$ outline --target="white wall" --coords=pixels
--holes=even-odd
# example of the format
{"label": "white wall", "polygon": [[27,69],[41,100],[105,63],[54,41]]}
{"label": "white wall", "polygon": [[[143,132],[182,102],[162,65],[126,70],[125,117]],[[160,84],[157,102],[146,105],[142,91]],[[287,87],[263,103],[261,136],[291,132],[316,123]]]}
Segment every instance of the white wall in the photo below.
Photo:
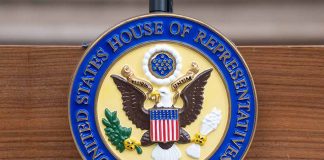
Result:
{"label": "white wall", "polygon": [[[46,0],[0,0],[0,44],[80,44],[83,42],[94,40],[97,36],[108,28],[127,18],[147,13],[148,11],[148,0]],[[234,0],[228,1],[224,0],[220,1],[204,0],[174,0],[174,13],[190,16],[199,19],[215,27],[239,45],[256,44],[324,44],[324,1],[319,1],[297,0],[293,1],[287,0],[282,1],[278,0],[271,1],[261,0]]]}

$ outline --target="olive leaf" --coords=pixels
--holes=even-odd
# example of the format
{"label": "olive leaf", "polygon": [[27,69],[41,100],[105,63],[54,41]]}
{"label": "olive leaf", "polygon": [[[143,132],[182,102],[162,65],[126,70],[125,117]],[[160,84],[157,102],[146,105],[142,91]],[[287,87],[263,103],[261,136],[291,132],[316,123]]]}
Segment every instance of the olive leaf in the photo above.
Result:
{"label": "olive leaf", "polygon": [[136,144],[135,148],[138,154],[142,154],[142,149],[138,146]]}
{"label": "olive leaf", "polygon": [[[117,112],[116,111],[112,112],[108,109],[105,109],[105,117],[107,118],[103,118],[102,121],[103,125],[107,127],[103,130],[105,130],[105,134],[108,136],[108,140],[114,145],[119,152],[123,152],[125,149],[125,147],[123,143],[125,139],[127,139],[131,136],[132,130],[131,128],[123,127],[120,124],[120,122],[117,116]],[[140,154],[137,148],[141,148],[139,147],[136,148],[138,154]]]}

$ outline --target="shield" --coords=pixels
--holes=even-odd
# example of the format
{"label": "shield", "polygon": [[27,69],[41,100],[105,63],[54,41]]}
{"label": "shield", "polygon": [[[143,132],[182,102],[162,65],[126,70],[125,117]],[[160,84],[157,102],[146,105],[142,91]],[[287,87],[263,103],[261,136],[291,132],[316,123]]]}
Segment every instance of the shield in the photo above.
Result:
{"label": "shield", "polygon": [[162,142],[164,143],[174,141],[178,141],[179,139],[179,124],[178,113],[178,109],[151,109],[150,112],[150,133],[151,141],[156,142]]}

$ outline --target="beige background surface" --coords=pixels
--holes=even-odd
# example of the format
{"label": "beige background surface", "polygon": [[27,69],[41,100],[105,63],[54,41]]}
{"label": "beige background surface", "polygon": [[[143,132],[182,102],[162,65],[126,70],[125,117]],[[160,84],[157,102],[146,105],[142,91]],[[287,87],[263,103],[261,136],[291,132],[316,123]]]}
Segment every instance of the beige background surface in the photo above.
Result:
{"label": "beige background surface", "polygon": [[[104,132],[104,126],[101,122],[102,118],[104,118],[104,109],[108,108],[112,111],[117,111],[122,126],[131,127],[132,129],[132,136],[139,141],[144,131],[139,129],[129,121],[125,113],[122,109],[122,104],[121,95],[116,86],[109,75],[116,74],[120,75],[121,68],[127,63],[134,71],[136,76],[146,79],[148,78],[144,74],[142,67],[142,60],[146,52],[151,48],[160,43],[155,43],[142,46],[128,52],[113,65],[107,73],[102,82],[102,85],[97,95],[98,96],[96,108],[97,114],[97,125],[99,122],[99,133],[101,133],[101,137],[111,149],[110,150],[120,158],[130,160],[147,159],[147,157],[151,157],[151,153],[155,146],[155,145],[148,147],[142,147],[143,151],[143,155],[139,155],[135,152],[126,151],[120,154],[111,143],[107,141],[107,137]],[[201,158],[205,159],[214,152],[221,141],[227,129],[228,116],[229,110],[229,100],[226,87],[221,76],[213,65],[199,53],[192,49],[184,46],[180,44],[163,42],[162,44],[167,44],[177,50],[182,58],[183,67],[181,71],[183,75],[190,67],[192,61],[197,62],[200,68],[200,72],[210,68],[214,68],[210,78],[209,78],[205,88],[203,108],[200,115],[198,117],[195,122],[185,128],[186,131],[192,136],[199,131],[204,116],[212,111],[214,107],[215,107],[222,112],[222,119],[217,129],[208,136],[208,141],[202,148]],[[176,144],[182,152],[182,160],[192,159],[186,155],[185,150],[190,144],[182,145],[184,144]],[[147,109],[152,107],[155,104],[146,100],[145,106]],[[181,108],[182,106],[181,98],[179,98],[175,106]],[[155,89],[157,89],[162,86],[153,85]]]}

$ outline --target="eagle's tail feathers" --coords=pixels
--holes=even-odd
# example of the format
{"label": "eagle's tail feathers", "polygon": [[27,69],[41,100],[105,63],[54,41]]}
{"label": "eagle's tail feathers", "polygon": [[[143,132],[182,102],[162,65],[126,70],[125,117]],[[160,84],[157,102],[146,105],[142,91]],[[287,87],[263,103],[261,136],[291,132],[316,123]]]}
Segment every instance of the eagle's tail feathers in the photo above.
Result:
{"label": "eagle's tail feathers", "polygon": [[152,154],[152,158],[155,160],[176,160],[180,159],[181,155],[181,153],[178,147],[174,144],[173,145],[171,148],[167,149],[163,149],[158,145],[153,149]]}

